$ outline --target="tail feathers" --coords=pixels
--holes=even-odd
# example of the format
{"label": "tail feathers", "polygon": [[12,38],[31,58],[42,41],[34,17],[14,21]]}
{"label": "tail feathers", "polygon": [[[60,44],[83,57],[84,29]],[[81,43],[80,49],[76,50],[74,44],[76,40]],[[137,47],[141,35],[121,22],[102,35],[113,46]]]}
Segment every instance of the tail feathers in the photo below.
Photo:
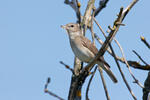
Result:
{"label": "tail feathers", "polygon": [[102,69],[106,71],[106,72],[114,83],[117,83],[118,81],[115,76],[110,69],[110,66],[105,62],[103,63],[99,61],[97,63]]}

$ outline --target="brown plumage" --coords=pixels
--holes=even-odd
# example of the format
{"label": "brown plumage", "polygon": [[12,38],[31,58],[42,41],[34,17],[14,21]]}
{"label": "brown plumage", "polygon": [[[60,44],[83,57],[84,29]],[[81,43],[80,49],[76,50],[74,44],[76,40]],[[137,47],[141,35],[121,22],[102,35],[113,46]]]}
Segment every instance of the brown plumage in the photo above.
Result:
{"label": "brown plumage", "polygon": [[[71,24],[68,24],[64,26],[61,26],[65,29],[66,29],[69,36],[70,43],[73,53],[74,51],[75,56],[79,58],[81,61],[89,63],[95,56],[98,52],[98,50],[94,44],[88,39],[81,34],[81,32],[79,24],[69,23]],[[104,57],[100,57],[96,62],[96,64],[98,64],[101,68],[105,70],[106,72],[110,77],[114,83],[117,83],[117,79],[116,78],[110,69],[110,67],[108,63],[104,60]]]}

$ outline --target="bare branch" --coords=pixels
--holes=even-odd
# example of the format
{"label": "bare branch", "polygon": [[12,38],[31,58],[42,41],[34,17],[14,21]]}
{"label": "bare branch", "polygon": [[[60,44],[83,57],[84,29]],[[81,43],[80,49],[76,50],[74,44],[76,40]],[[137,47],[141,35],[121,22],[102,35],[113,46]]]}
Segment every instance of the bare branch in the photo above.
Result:
{"label": "bare branch", "polygon": [[148,95],[150,91],[150,72],[149,72],[147,77],[144,83],[144,87],[146,88],[143,88],[143,100],[148,100]]}
{"label": "bare branch", "polygon": [[[111,100],[110,99],[107,89],[106,84],[104,79],[103,72],[102,68],[99,66],[98,67],[102,81],[105,92],[105,93],[107,100]],[[103,30],[94,17],[93,18],[93,19],[103,34],[106,39],[106,36]],[[107,51],[109,51],[111,49],[108,47]],[[98,35],[97,38],[98,40]],[[96,36],[96,35],[95,34],[95,36]],[[103,43],[102,42],[102,44],[103,44]]]}
{"label": "bare branch", "polygon": [[95,44],[95,41],[93,28],[93,19],[95,12],[95,8],[93,6],[93,10],[91,22],[90,32],[91,30],[92,40],[93,44]]}
{"label": "bare branch", "polygon": [[133,0],[128,6],[127,8],[126,6],[126,8],[123,12],[122,20],[124,20],[124,19],[128,13],[132,8],[139,0]]}
{"label": "bare branch", "polygon": [[119,63],[115,55],[115,53],[111,45],[110,46],[110,47],[112,51],[112,53],[114,57],[115,61],[120,72],[124,82],[125,82],[126,85],[130,93],[134,99],[135,100],[137,100],[135,96],[128,83],[122,71]]}
{"label": "bare branch", "polygon": [[90,79],[88,83],[88,85],[86,91],[86,100],[89,100],[88,93],[90,85],[95,74],[97,67],[98,66],[96,66]]}
{"label": "bare branch", "polygon": [[106,3],[107,4],[109,0],[100,0],[99,5],[99,6],[96,10],[94,17],[98,15],[102,9],[106,7]]}
{"label": "bare branch", "polygon": [[141,41],[150,49],[150,45],[142,35],[141,37]]}
{"label": "bare branch", "polygon": [[[150,70],[150,66],[148,65],[142,65],[138,63],[140,62],[133,61],[129,61],[131,60],[127,61],[130,66],[136,69],[145,70]],[[98,42],[99,42],[102,46],[103,42],[95,33],[94,35],[95,37]],[[125,64],[125,62],[124,58],[120,57],[116,55],[117,60],[118,60],[123,63]],[[113,57],[112,51],[111,51],[109,47],[107,50],[107,52]]]}
{"label": "bare branch", "polygon": [[74,0],[68,1],[70,0],[65,0],[64,3],[69,5],[73,8],[76,13],[77,18],[79,23],[81,23],[81,17],[80,8],[81,4],[77,1],[79,0]]}
{"label": "bare branch", "polygon": [[74,70],[71,68],[66,64],[62,61],[60,61],[60,64],[64,65],[67,69],[69,69],[74,75]]}
{"label": "bare branch", "polygon": [[134,61],[127,61],[129,65],[133,67],[134,68],[144,70],[150,70],[150,66],[148,65],[142,65],[138,62]]}
{"label": "bare branch", "polygon": [[141,57],[135,50],[132,50],[138,57],[145,65],[150,65],[146,63]]}
{"label": "bare branch", "polygon": [[64,100],[64,99],[60,97],[54,93],[53,93],[47,89],[50,82],[50,78],[48,78],[46,84],[45,85],[44,92],[47,93],[52,96],[60,100]]}
{"label": "bare branch", "polygon": [[141,88],[145,88],[144,87],[136,78],[133,74],[127,61],[124,54],[123,50],[121,46],[117,40],[114,41],[118,44],[118,45],[122,54],[123,57],[125,61],[126,66],[127,66],[130,73],[135,82],[133,83],[137,83]]}
{"label": "bare branch", "polygon": [[47,81],[45,85],[45,89],[44,87],[45,91],[46,91],[48,87],[48,83],[49,84],[51,80],[49,76],[47,79]]}
{"label": "bare branch", "polygon": [[84,14],[83,19],[81,23],[81,26],[83,30],[83,34],[84,36],[87,29],[87,25],[88,27],[90,20],[91,22],[91,13],[94,6],[95,0],[89,0],[88,3],[86,10]]}
{"label": "bare branch", "polygon": [[96,24],[99,28],[106,39],[106,35],[102,28],[99,24],[95,18],[94,16],[93,19]]}
{"label": "bare branch", "polygon": [[[109,44],[110,48],[112,52],[113,57],[114,57],[119,70],[123,79],[125,83],[133,98],[136,100],[136,98],[131,89],[127,82],[123,73],[121,69],[115,54],[113,49],[110,43]],[[102,32],[104,36],[105,38],[106,36],[104,32],[101,27],[96,20],[95,18],[95,21],[98,26]],[[120,25],[122,24],[118,24],[119,18],[117,19],[116,20],[114,24],[114,27],[116,25]],[[122,8],[118,16],[119,17],[120,16],[121,18],[121,11],[123,11],[123,10]],[[113,29],[109,27],[109,30],[110,28],[112,32],[114,29]],[[120,23],[123,21],[119,22]]]}
{"label": "bare branch", "polygon": [[[145,66],[141,65],[138,63],[134,61],[128,61],[128,64],[134,68],[139,69],[146,70],[150,70],[150,66],[148,65]],[[95,18],[93,18],[93,19],[103,34],[105,38],[106,36],[106,34],[105,33]],[[95,35],[95,37],[102,46],[103,42],[104,41],[101,41],[99,37],[95,34],[94,37]],[[116,57],[117,59],[123,63],[125,63],[124,59],[117,56]],[[113,56],[111,51],[109,47],[107,50],[109,54]],[[142,37],[140,38],[144,40],[144,38]],[[110,30],[112,30],[114,29],[111,29],[109,26]],[[117,24],[118,24],[118,23],[117,22]],[[120,25],[121,25],[121,24],[120,23]]]}
{"label": "bare branch", "polygon": [[98,65],[98,70],[99,70],[102,81],[105,92],[105,93],[107,100],[111,100],[110,99],[107,88],[105,80],[103,74],[103,69],[99,66]]}

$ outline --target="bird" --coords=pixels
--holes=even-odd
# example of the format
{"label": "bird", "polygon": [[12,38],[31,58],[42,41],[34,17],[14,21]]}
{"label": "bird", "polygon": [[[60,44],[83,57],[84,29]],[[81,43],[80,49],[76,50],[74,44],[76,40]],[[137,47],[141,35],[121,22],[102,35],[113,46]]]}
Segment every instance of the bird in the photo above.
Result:
{"label": "bird", "polygon": [[[70,45],[75,56],[83,62],[89,63],[95,56],[98,52],[98,49],[96,47],[89,39],[82,35],[82,32],[79,24],[77,23],[68,23],[70,24],[62,25],[60,26],[67,31],[69,37]],[[117,83],[118,81],[115,76],[110,69],[110,65],[105,61],[103,56],[102,56],[96,61],[96,65],[97,63],[108,75],[114,83]]]}

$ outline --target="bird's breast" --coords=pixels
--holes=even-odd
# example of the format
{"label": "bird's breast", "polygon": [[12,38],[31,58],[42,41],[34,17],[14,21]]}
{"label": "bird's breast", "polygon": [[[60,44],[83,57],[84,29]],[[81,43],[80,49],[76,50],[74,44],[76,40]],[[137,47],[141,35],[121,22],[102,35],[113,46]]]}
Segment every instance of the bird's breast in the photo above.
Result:
{"label": "bird's breast", "polygon": [[88,49],[79,43],[71,42],[70,42],[72,50],[76,57],[78,57],[81,61],[89,63],[87,62],[90,62],[90,59],[91,61],[94,56],[94,54]]}

